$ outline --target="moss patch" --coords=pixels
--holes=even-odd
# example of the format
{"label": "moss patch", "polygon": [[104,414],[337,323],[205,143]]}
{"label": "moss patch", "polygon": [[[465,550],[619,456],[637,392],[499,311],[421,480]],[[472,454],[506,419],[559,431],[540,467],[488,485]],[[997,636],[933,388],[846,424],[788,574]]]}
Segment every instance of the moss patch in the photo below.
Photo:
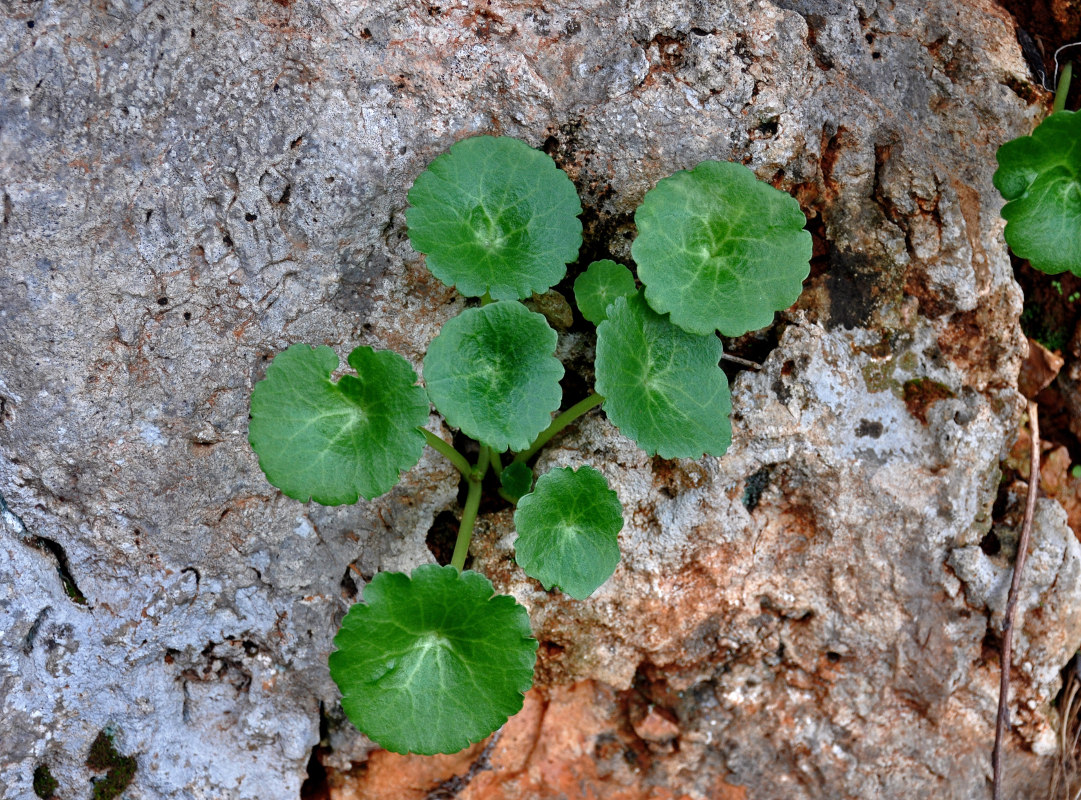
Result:
{"label": "moss patch", "polygon": [[112,800],[120,795],[130,784],[134,777],[137,765],[134,757],[120,754],[115,747],[112,736],[105,731],[101,731],[92,744],[86,760],[86,765],[93,770],[106,773],[104,777],[92,781],[92,800]]}

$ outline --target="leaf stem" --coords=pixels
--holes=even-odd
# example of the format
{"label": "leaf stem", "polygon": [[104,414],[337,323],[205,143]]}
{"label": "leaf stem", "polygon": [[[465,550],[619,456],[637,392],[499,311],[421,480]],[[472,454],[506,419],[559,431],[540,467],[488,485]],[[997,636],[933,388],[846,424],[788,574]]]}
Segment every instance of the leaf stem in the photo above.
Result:
{"label": "leaf stem", "polygon": [[452,557],[451,563],[460,573],[463,569],[468,553],[482,492],[482,481],[488,470],[491,449],[482,445],[476,466],[468,474],[468,493]]}
{"label": "leaf stem", "polygon": [[1073,61],[1068,61],[1064,66],[1057,86],[1052,111],[1053,113],[1064,110],[1071,83]]}
{"label": "leaf stem", "polygon": [[554,418],[552,422],[537,438],[529,448],[515,455],[514,461],[526,461],[530,458],[542,447],[557,434],[574,421],[604,401],[604,397],[594,392]]}
{"label": "leaf stem", "polygon": [[427,442],[430,446],[448,459],[459,471],[464,477],[468,478],[473,468],[465,457],[450,444],[443,440],[427,429],[422,428],[418,428],[424,435]]}
{"label": "leaf stem", "polygon": [[501,478],[502,471],[503,467],[500,453],[494,450],[494,448],[489,447],[490,455],[490,461],[493,472],[497,478]]}

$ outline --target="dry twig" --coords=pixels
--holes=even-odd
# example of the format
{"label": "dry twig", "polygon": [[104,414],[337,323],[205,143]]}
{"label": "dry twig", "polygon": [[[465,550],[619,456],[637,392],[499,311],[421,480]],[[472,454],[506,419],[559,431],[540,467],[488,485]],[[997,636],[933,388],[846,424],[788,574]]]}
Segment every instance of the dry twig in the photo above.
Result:
{"label": "dry twig", "polygon": [[1001,666],[1000,687],[994,746],[992,755],[993,773],[992,800],[1001,800],[1002,785],[1002,747],[1004,735],[1009,722],[1008,700],[1012,651],[1012,642],[1018,596],[1030,538],[1040,475],[1040,442],[1037,404],[1029,400],[1028,407],[1031,440],[1029,484],[1026,505],[1016,559],[1004,617],[1000,662]]}

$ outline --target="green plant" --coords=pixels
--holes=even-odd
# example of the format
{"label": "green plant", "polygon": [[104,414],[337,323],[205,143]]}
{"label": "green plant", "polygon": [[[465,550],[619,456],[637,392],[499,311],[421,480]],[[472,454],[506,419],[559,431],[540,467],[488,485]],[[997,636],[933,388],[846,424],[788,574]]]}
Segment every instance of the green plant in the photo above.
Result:
{"label": "green plant", "polygon": [[[395,752],[453,752],[485,737],[519,709],[531,682],[536,648],[525,609],[508,596],[496,595],[489,579],[464,567],[487,473],[495,473],[500,495],[515,505],[516,561],[526,574],[577,599],[585,599],[610,577],[618,565],[622,507],[600,471],[589,466],[551,470],[535,481],[529,462],[541,447],[580,417],[601,404],[612,422],[648,452],[670,458],[723,454],[730,443],[730,396],[715,328],[730,333],[769,323],[775,310],[793,302],[808,271],[811,243],[796,201],[755,179],[746,167],[709,162],[661,182],[643,201],[636,255],[644,292],[626,267],[607,261],[593,263],[574,284],[578,305],[585,318],[597,324],[596,390],[561,412],[563,366],[554,356],[558,336],[543,317],[518,302],[559,283],[581,245],[580,205],[573,185],[548,157],[511,138],[476,137],[459,142],[433,161],[409,191],[408,236],[438,279],[481,301],[447,322],[430,345],[423,362],[425,389],[404,357],[359,346],[347,358],[355,373],[333,380],[339,359],[329,347],[294,345],[278,355],[252,393],[250,439],[269,481],[290,497],[328,504],[350,503],[387,492],[419,460],[425,441],[457,467],[469,486],[450,566],[419,565],[411,574],[377,574],[345,617],[329,662],[348,717],[377,743]],[[473,460],[429,430],[429,400],[447,423],[472,439]],[[695,292],[681,292],[669,273],[671,248],[662,242],[674,230],[685,253],[677,273]],[[740,305],[731,321],[722,307],[728,301]]]}
{"label": "green plant", "polygon": [[1007,142],[1000,147],[996,156],[999,166],[992,180],[1006,202],[1000,214],[1007,221],[1004,237],[1016,256],[1028,259],[1034,268],[1052,274],[1068,271],[1081,277],[1081,114],[1064,109],[1073,67],[1068,63],[1059,82],[1052,113],[1037,126],[1033,133]]}

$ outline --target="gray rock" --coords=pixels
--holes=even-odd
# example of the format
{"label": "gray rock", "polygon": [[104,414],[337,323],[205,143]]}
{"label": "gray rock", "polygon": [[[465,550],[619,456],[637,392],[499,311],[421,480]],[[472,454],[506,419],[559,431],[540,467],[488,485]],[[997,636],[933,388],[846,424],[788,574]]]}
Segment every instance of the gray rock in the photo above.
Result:
{"label": "gray rock", "polygon": [[[803,298],[769,333],[742,342],[772,349],[761,372],[735,378],[734,446],[727,456],[695,463],[649,460],[596,413],[557,443],[542,464],[593,463],[617,486],[627,510],[623,566],[591,601],[574,605],[501,567],[514,538],[506,511],[480,520],[475,558],[531,609],[539,637],[566,649],[541,662],[542,681],[596,678],[623,688],[651,670],[684,698],[681,753],[655,762],[651,779],[703,798],[719,774],[760,797],[985,797],[998,672],[980,653],[1008,564],[982,565],[972,550],[990,528],[1000,460],[1014,437],[1021,407],[1014,386],[1024,344],[1017,323],[1020,310],[990,178],[997,144],[1029,129],[1041,112],[1009,88],[1029,81],[1009,17],[993,3],[640,0],[563,5],[259,0],[217,5],[135,2],[7,5],[0,15],[0,494],[4,499],[0,569],[0,771],[4,798],[30,797],[34,768],[47,763],[65,798],[89,797],[88,747],[102,729],[138,764],[129,798],[296,798],[324,711],[339,767],[365,757],[370,745],[343,721],[325,664],[340,617],[371,574],[432,561],[424,539],[439,512],[457,510],[457,473],[432,452],[386,497],[330,510],[285,499],[265,481],[245,439],[249,394],[273,354],[293,343],[391,347],[419,366],[429,340],[464,303],[430,276],[404,236],[405,192],[421,168],[458,138],[483,132],[514,135],[551,152],[582,193],[589,258],[629,258],[633,208],[660,178],[707,158],[739,160],[801,200],[822,251]],[[1057,671],[1080,639],[1077,544],[1045,506],[1037,542],[1025,624],[1012,759],[1048,752]],[[565,346],[580,361],[590,349],[587,335]]]}

